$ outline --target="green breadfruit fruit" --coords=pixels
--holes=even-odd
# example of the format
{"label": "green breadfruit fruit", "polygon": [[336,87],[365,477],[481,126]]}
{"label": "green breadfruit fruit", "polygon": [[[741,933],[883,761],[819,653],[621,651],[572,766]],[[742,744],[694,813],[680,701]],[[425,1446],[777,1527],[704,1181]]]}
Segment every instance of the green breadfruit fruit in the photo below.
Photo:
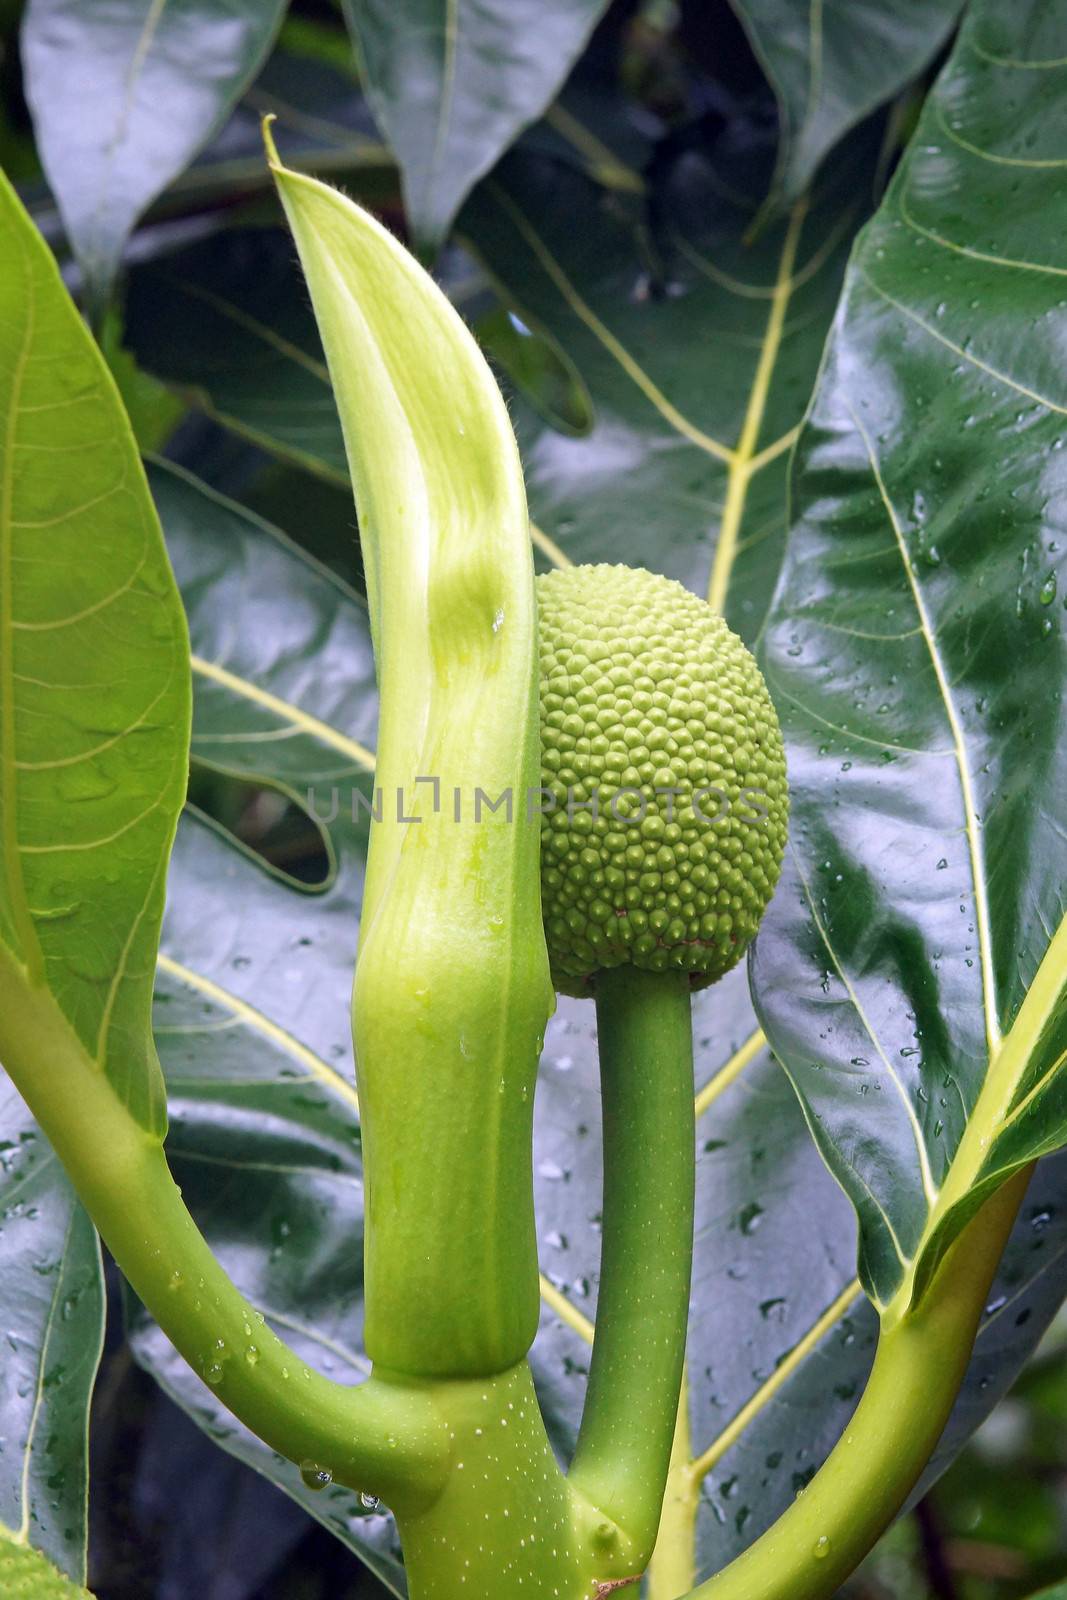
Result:
{"label": "green breadfruit fruit", "polygon": [[686,969],[695,988],[711,983],[737,963],[754,935],[778,879],[787,831],[788,797],[784,751],[779,725],[764,679],[753,657],[720,616],[683,585],[641,569],[595,564],[539,576],[541,742],[543,806],[541,872],[544,923],[554,981],[564,993],[587,995],[596,971],[627,964],[651,970]]}
{"label": "green breadfruit fruit", "polygon": [[93,1600],[88,1591],[75,1583],[55,1568],[41,1553],[29,1546],[17,1544],[0,1535],[0,1595],[5,1600]]}

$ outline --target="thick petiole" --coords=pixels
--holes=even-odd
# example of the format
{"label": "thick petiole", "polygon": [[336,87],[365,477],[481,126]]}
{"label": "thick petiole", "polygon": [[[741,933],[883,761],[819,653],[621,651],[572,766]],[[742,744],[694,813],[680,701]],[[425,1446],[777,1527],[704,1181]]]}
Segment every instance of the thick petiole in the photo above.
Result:
{"label": "thick petiole", "polygon": [[572,1488],[621,1526],[648,1560],[654,1545],[669,1462],[684,1359],[693,1246],[694,1170],[693,1065],[689,977],[682,972],[654,973],[621,966],[596,975],[596,993],[604,1124],[603,1240],[597,1322],[587,1398],[570,1480]]}
{"label": "thick petiole", "polygon": [[983,1306],[1030,1176],[1029,1167],[1008,1180],[973,1217],[946,1256],[919,1304],[880,1336],[874,1364],[861,1401],[844,1434],[812,1482],[761,1538],[716,1576],[692,1591],[686,1600],[828,1600],[863,1559],[902,1507],[937,1445],[967,1369]]}

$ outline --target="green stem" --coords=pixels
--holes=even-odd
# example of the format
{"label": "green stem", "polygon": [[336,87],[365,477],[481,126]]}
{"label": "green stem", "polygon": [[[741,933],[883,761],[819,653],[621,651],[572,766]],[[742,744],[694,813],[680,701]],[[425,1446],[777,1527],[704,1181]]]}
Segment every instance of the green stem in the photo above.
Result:
{"label": "green stem", "polygon": [[604,1148],[603,1238],[596,1329],[585,1410],[570,1479],[572,1488],[622,1526],[647,1562],[654,1546],[670,1458],[683,1369],[693,1246],[694,1170],[693,1064],[689,981],[687,974],[646,972],[624,966],[597,975],[596,996],[603,1104]]}
{"label": "green stem", "polygon": [[855,1569],[900,1510],[936,1447],[967,1369],[983,1306],[1030,1176],[1029,1167],[1012,1178],[986,1202],[951,1247],[918,1306],[880,1336],[874,1364],[861,1401],[841,1440],[813,1480],[766,1534],[715,1577],[692,1591],[686,1600],[827,1600]]}
{"label": "green stem", "polygon": [[182,1200],[159,1140],[135,1122],[71,1029],[48,990],[32,984],[0,946],[0,1058],[28,1104],[122,1272],[178,1350],[229,1410],[272,1448],[351,1487],[377,1494],[393,1504],[423,1505],[434,1498],[445,1479],[450,1451],[447,1429],[427,1386],[378,1373],[357,1388],[340,1385],[311,1370],[263,1321],[216,1260]]}
{"label": "green stem", "polygon": [[524,1361],[507,1371],[487,1378],[436,1380],[433,1393],[453,1443],[453,1468],[443,1493],[423,1511],[399,1513],[398,1521],[411,1600],[505,1600],[592,1600],[639,1573],[641,1559],[623,1530],[574,1492],[556,1463],[536,1397],[528,1364]]}

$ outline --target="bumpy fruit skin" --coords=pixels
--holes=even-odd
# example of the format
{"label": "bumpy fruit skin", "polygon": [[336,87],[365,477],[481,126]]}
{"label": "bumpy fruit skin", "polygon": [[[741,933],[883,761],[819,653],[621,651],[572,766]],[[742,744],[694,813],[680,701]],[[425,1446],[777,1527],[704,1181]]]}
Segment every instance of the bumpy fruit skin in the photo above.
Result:
{"label": "bumpy fruit skin", "polygon": [[5,1600],[93,1600],[89,1593],[59,1572],[36,1550],[0,1539],[0,1595]]}
{"label": "bumpy fruit skin", "polygon": [[734,967],[754,935],[778,879],[787,831],[788,800],[784,748],[775,710],[756,661],[719,615],[680,584],[642,569],[599,565],[568,568],[538,578],[542,782],[556,804],[543,795],[541,870],[545,928],[554,981],[565,994],[588,995],[597,970],[628,964],[650,970],[683,969],[700,988]]}

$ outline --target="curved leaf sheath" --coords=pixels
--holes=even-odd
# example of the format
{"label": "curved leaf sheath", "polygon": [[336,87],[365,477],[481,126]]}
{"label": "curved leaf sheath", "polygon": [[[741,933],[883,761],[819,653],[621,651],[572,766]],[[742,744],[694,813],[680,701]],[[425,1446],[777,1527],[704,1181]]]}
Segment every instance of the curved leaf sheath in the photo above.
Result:
{"label": "curved leaf sheath", "polygon": [[904,1310],[984,1191],[1067,1138],[1067,923],[1067,853],[1063,825],[1067,749],[1064,539],[1060,531],[1067,399],[1063,378],[1062,168],[1067,164],[1065,6],[974,6],[884,206],[858,247],[797,464],[797,524],[765,640],[764,665],[787,731],[795,821],[792,861],[754,958],[759,1003],[824,1154],[860,1213],[862,1278],[878,1305]]}
{"label": "curved leaf sheath", "polygon": [[531,1104],[538,1052],[552,1001],[540,909],[537,825],[527,816],[526,794],[539,783],[535,613],[526,505],[518,453],[502,397],[468,330],[436,286],[381,225],[334,190],[273,165],[308,280],[339,407],[358,505],[381,700],[377,777],[384,809],[373,823],[355,990],[356,1049],[368,1179],[367,1348],[385,1366],[414,1373],[483,1373],[508,1367],[525,1356],[537,1325],[538,1305],[531,1166]]}

